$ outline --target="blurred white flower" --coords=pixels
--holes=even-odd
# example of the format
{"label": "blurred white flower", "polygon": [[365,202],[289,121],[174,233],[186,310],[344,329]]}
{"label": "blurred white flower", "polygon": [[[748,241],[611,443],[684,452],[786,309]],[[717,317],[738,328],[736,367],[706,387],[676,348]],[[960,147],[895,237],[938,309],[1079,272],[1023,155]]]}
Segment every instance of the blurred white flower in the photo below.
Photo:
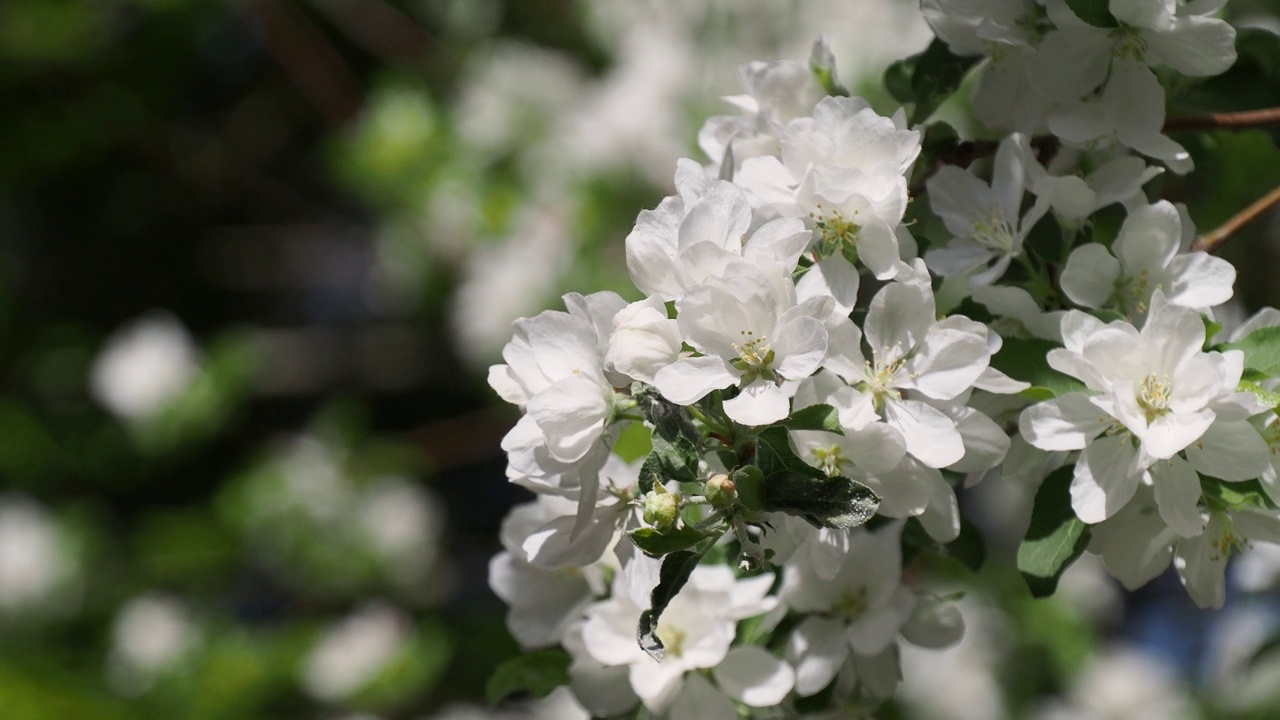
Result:
{"label": "blurred white flower", "polygon": [[114,688],[123,694],[133,695],[148,691],[160,674],[178,662],[198,639],[186,607],[174,598],[149,593],[130,600],[117,614],[112,627],[112,646],[108,660],[108,678]]}
{"label": "blurred white flower", "polygon": [[1135,649],[1123,647],[1108,648],[1097,654],[1076,678],[1065,698],[1045,704],[1035,716],[1041,720],[1124,720],[1137,717],[1163,719],[1187,719],[1196,717],[1191,700],[1171,669]]}
{"label": "blurred white flower", "polygon": [[314,698],[324,701],[339,701],[362,689],[377,677],[381,670],[403,650],[413,627],[411,619],[397,608],[380,602],[372,602],[365,605],[327,631],[303,661],[300,680],[305,691]]}
{"label": "blurred white flower", "polygon": [[444,529],[444,513],[435,497],[425,488],[400,477],[382,477],[373,481],[362,493],[356,513],[361,528],[387,566],[393,577],[405,584],[423,579],[433,568],[438,556],[440,539]]}
{"label": "blurred white flower", "polygon": [[42,507],[27,498],[0,495],[0,613],[17,613],[44,605],[55,590],[74,574],[74,566],[62,549],[57,526]]}
{"label": "blurred white flower", "polygon": [[512,322],[520,317],[536,314],[553,297],[557,282],[570,264],[573,248],[568,221],[573,209],[556,205],[522,208],[513,217],[510,235],[497,243],[478,248],[463,267],[461,279],[451,304],[450,319],[459,350],[466,359],[478,367],[497,358],[510,335]]}
{"label": "blurred white flower", "polygon": [[152,415],[179,396],[189,385],[199,371],[200,353],[189,333],[177,318],[165,312],[151,312],[119,328],[111,335],[95,360],[91,372],[91,390],[95,399],[115,415],[127,420],[140,420]]}

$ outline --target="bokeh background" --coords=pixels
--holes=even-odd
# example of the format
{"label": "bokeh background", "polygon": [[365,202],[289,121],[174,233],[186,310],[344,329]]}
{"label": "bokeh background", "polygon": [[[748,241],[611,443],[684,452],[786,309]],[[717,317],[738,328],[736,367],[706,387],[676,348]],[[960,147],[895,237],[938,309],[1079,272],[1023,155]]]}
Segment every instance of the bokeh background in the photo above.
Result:
{"label": "bokeh background", "polygon": [[[485,683],[494,666],[518,652],[485,579],[504,512],[527,496],[505,482],[499,440],[516,418],[484,382],[516,318],[558,305],[560,292],[614,289],[630,298],[621,243],[638,212],[668,193],[676,158],[697,155],[697,128],[739,89],[734,68],[750,59],[805,58],[819,31],[832,43],[843,82],[887,111],[891,101],[876,85],[884,66],[924,47],[931,36],[911,0],[4,0],[0,5],[0,717],[11,720],[576,717],[567,698],[486,706]],[[1081,561],[1052,601],[1031,601],[1010,567],[1033,488],[986,483],[963,500],[987,533],[988,565],[978,577],[956,570],[972,631],[957,651],[907,655],[903,696],[885,715],[959,720],[1010,717],[1277,717],[1277,664],[1251,658],[1276,628],[1280,557],[1259,547],[1238,570],[1228,610],[1197,612],[1171,575],[1126,597],[1094,562]],[[1275,134],[1257,131],[1187,137],[1201,167],[1196,182],[1164,186],[1209,228],[1280,182]],[[1248,97],[1189,89],[1178,100],[1196,111],[1280,105],[1279,23],[1269,2],[1232,0],[1233,19],[1264,35],[1235,82],[1250,85]],[[1278,302],[1276,222],[1256,224],[1226,253],[1242,267],[1241,303],[1223,316]],[[943,111],[965,132],[963,97]]]}

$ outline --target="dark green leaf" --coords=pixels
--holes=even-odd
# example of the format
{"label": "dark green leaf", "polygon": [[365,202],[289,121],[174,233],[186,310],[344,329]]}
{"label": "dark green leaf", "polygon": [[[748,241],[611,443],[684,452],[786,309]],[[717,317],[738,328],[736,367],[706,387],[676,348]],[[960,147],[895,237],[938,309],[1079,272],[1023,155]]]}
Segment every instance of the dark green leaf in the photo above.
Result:
{"label": "dark green leaf", "polygon": [[875,515],[880,499],[871,489],[862,484],[845,477],[813,477],[807,474],[783,471],[766,477],[763,509],[767,511],[780,511],[799,516],[817,527],[848,528],[863,525]]}
{"label": "dark green leaf", "polygon": [[915,93],[911,81],[911,77],[920,55],[915,55],[904,59],[896,61],[887,68],[884,75],[884,83],[887,90],[894,99],[901,103],[911,103],[916,101]]}
{"label": "dark green leaf", "polygon": [[1023,395],[1034,400],[1050,399],[1068,392],[1085,390],[1083,383],[1050,367],[1047,360],[1047,352],[1061,345],[1041,339],[1005,338],[1000,351],[991,358],[991,366],[1015,379],[1030,383],[1033,387],[1023,391]]}
{"label": "dark green leaf", "polygon": [[568,668],[571,661],[569,654],[560,647],[516,656],[508,660],[498,667],[490,677],[486,686],[486,697],[489,705],[495,705],[512,694],[526,691],[536,697],[544,697],[556,688],[569,682]]}
{"label": "dark green leaf", "polygon": [[666,400],[654,388],[646,387],[635,394],[637,406],[650,426],[652,449],[642,468],[640,476],[640,490],[647,493],[654,484],[674,480],[681,482],[695,482],[699,480],[698,466],[700,458],[701,436],[683,408]]}
{"label": "dark green leaf", "polygon": [[780,426],[772,426],[759,434],[756,440],[756,464],[760,469],[766,482],[775,474],[787,471],[816,478],[826,477],[823,472],[809,465],[796,455],[791,445],[787,428]]}
{"label": "dark green leaf", "polygon": [[637,640],[641,648],[654,659],[660,662],[664,654],[664,645],[656,634],[660,618],[666,608],[683,587],[707,551],[714,545],[714,541],[708,541],[690,550],[681,550],[665,556],[662,563],[658,585],[651,591],[650,608],[642,613],[637,628]]}
{"label": "dark green leaf", "polygon": [[1067,4],[1077,17],[1092,26],[1102,28],[1114,28],[1119,26],[1119,22],[1111,13],[1109,9],[1109,0],[1066,0]]}
{"label": "dark green leaf", "polygon": [[980,58],[976,56],[964,57],[955,55],[942,40],[935,38],[925,51],[917,57],[911,77],[911,83],[915,106],[910,118],[911,124],[919,124],[931,116],[938,106],[957,90],[968,71]]}
{"label": "dark green leaf", "polygon": [[707,535],[687,525],[661,532],[652,527],[643,527],[632,530],[628,534],[636,546],[646,554],[652,557],[660,557],[681,550],[685,550],[707,537]]}
{"label": "dark green leaf", "polygon": [[792,430],[820,430],[844,435],[844,430],[840,423],[837,411],[832,406],[825,404],[816,404],[800,409],[780,423],[785,427]]}
{"label": "dark green leaf", "polygon": [[1223,347],[1224,350],[1238,349],[1244,353],[1244,364],[1247,369],[1255,370],[1267,376],[1273,376],[1280,375],[1280,327],[1264,327],[1256,330],[1238,342],[1228,344]]}
{"label": "dark green leaf", "polygon": [[1046,597],[1053,594],[1061,575],[1083,552],[1089,541],[1091,533],[1087,525],[1077,517],[1071,505],[1070,488],[1074,474],[1074,464],[1059,469],[1045,479],[1035,497],[1030,526],[1017,554],[1017,566],[1034,597]]}

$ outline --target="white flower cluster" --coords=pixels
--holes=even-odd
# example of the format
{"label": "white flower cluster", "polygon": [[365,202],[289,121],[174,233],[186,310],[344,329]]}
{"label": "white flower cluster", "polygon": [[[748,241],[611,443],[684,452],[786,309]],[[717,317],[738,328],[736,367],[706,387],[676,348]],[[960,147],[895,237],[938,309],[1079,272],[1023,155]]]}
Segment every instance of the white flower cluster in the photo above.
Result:
{"label": "white flower cluster", "polygon": [[[964,631],[960,613],[908,568],[919,553],[960,553],[962,518],[955,491],[989,477],[1043,480],[1036,516],[1060,509],[1062,542],[1047,550],[1028,536],[1024,573],[1050,585],[1087,545],[1127,587],[1140,586],[1174,563],[1197,604],[1221,605],[1225,560],[1253,539],[1279,540],[1276,397],[1264,388],[1280,339],[1269,312],[1235,331],[1230,348],[1214,346],[1211,307],[1229,300],[1236,273],[1226,261],[1187,250],[1193,233],[1184,209],[1148,198],[1144,185],[1161,172],[1131,150],[1185,173],[1191,164],[1182,148],[1162,134],[1165,97],[1152,65],[1201,76],[1219,73],[1234,61],[1233,28],[1211,15],[1222,3],[1134,0],[1073,4],[1058,0],[923,0],[924,13],[940,40],[917,60],[927,75],[929,56],[981,55],[975,113],[990,129],[1015,131],[990,145],[991,161],[961,167],[921,142],[929,128],[911,127],[904,109],[886,118],[861,99],[842,95],[825,43],[818,41],[809,70],[791,61],[747,64],[738,115],[712,118],[698,138],[711,162],[679,161],[672,195],[639,215],[625,246],[630,277],[644,298],[629,304],[615,293],[566,294],[565,309],[518,321],[489,384],[525,414],[504,440],[510,479],[538,495],[507,518],[490,583],[510,607],[511,632],[527,650],[562,647],[567,682],[582,705],[597,716],[620,716],[642,706],[650,717],[729,719],[778,706],[793,714],[853,712],[893,696],[900,678],[899,642],[935,649],[955,643]],[[1093,214],[1116,204],[1128,214],[1114,239],[1095,230]],[[652,450],[629,464],[612,452],[621,438],[647,438]],[[908,219],[912,187],[923,186],[929,209]],[[1077,18],[1076,5],[1104,13]]]}

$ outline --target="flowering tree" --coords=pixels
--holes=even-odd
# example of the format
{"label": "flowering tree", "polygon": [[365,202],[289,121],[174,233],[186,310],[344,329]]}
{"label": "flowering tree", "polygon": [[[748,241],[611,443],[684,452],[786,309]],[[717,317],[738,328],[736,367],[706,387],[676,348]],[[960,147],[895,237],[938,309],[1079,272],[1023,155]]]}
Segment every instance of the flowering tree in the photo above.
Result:
{"label": "flowering tree", "polygon": [[[510,479],[538,496],[509,515],[489,581],[509,606],[510,631],[530,653],[498,670],[492,695],[567,685],[590,712],[603,717],[736,718],[806,715],[848,717],[893,696],[900,679],[900,642],[940,649],[959,640],[965,624],[955,605],[910,569],[924,555],[982,560],[955,491],[980,482],[1039,482],[1018,566],[1033,596],[1052,595],[1065,569],[1088,549],[1130,590],[1173,566],[1198,606],[1222,606],[1225,562],[1250,541],[1280,542],[1276,464],[1280,313],[1266,309],[1227,334],[1212,309],[1231,299],[1235,268],[1212,254],[1239,226],[1280,198],[1276,192],[1216,232],[1198,236],[1185,208],[1158,197],[1159,176],[1193,172],[1192,156],[1168,134],[1176,130],[1273,123],[1274,111],[1166,118],[1166,87],[1221,75],[1236,62],[1236,29],[1217,16],[1224,3],[1152,0],[921,0],[936,37],[925,51],[889,67],[884,86],[903,106],[887,117],[841,87],[827,44],[818,39],[807,68],[788,60],[747,64],[737,114],[710,118],[698,136],[708,161],[680,160],[673,195],[640,214],[625,244],[629,274],[644,299],[629,303],[615,293],[566,294],[565,309],[518,321],[489,385],[525,413],[503,442]],[[973,116],[983,139],[963,139],[935,111],[971,79]]]}

